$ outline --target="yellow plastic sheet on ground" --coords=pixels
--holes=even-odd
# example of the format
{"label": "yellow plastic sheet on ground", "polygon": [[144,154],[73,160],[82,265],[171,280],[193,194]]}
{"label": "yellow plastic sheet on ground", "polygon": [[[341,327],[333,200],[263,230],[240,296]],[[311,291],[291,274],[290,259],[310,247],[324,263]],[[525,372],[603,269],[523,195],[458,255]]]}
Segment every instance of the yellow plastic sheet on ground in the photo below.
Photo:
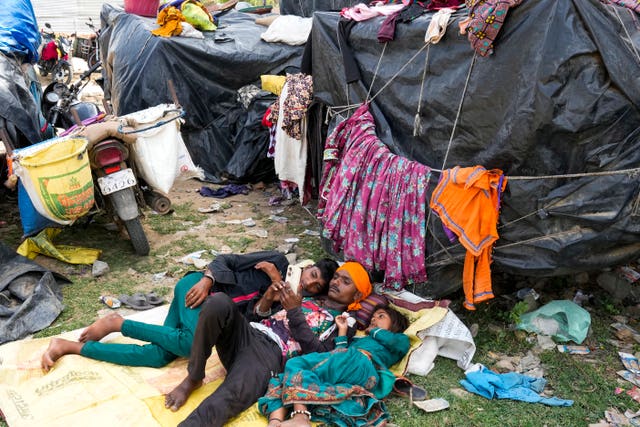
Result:
{"label": "yellow plastic sheet on ground", "polygon": [[[177,386],[187,374],[187,359],[181,358],[162,368],[128,367],[97,361],[76,355],[67,355],[60,358],[49,373],[45,374],[40,367],[40,357],[48,346],[50,338],[42,338],[11,342],[0,346],[0,407],[10,427],[55,426],[65,427],[79,425],[133,427],[156,427],[175,426],[182,420],[219,386],[226,373],[214,351],[206,364],[204,385],[192,394],[183,408],[174,413],[164,407],[164,395]],[[226,424],[235,427],[254,427],[267,425],[267,420],[257,410],[256,404]],[[432,309],[420,310],[417,321],[409,328],[425,329],[441,320],[448,309],[436,307]],[[166,305],[129,316],[133,320],[158,324],[162,323],[168,309]],[[137,341],[118,334],[111,334],[102,341],[126,343]],[[60,335],[66,339],[77,340],[82,329]],[[401,361],[396,368],[404,365]]]}
{"label": "yellow plastic sheet on ground", "polygon": [[55,258],[67,263],[74,264],[93,264],[101,254],[101,250],[89,248],[71,246],[67,245],[54,245],[52,241],[61,231],[61,229],[55,228],[46,228],[34,237],[27,238],[17,249],[17,253],[31,259],[35,259],[38,254],[40,254]]}

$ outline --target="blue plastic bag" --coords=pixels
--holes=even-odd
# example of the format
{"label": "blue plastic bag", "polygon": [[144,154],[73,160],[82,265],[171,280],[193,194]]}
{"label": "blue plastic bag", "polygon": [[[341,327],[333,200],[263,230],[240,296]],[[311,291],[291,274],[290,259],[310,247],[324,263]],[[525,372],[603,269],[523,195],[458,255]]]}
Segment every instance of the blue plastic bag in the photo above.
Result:
{"label": "blue plastic bag", "polygon": [[38,55],[38,48],[41,42],[41,38],[35,14],[30,0],[2,0],[2,13],[0,13],[0,51],[9,56],[17,54],[25,57],[25,60],[30,63],[37,63]]}

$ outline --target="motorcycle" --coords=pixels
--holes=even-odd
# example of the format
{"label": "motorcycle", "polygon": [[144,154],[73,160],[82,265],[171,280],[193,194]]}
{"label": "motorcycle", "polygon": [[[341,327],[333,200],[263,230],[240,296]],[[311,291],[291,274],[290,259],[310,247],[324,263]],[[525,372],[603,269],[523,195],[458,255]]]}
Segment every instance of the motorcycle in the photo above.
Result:
{"label": "motorcycle", "polygon": [[100,56],[99,39],[100,33],[100,29],[96,29],[90,16],[89,18],[89,22],[85,23],[94,33],[91,38],[91,43],[89,52],[87,58],[87,63],[90,68],[94,66],[97,62],[101,60]]}
{"label": "motorcycle", "polygon": [[45,23],[45,29],[41,30],[41,35],[43,40],[41,47],[40,56],[37,63],[39,71],[42,76],[52,75],[52,81],[68,84],[71,82],[73,75],[73,70],[69,59],[70,43],[67,38],[57,35],[53,32],[49,23]]}
{"label": "motorcycle", "polygon": [[122,138],[106,137],[105,131],[94,132],[100,127],[106,129],[110,125],[117,127],[117,123],[112,122],[99,123],[105,116],[94,103],[78,101],[78,94],[88,82],[88,77],[102,64],[98,62],[82,74],[77,82],[69,86],[59,82],[50,84],[45,90],[42,107],[43,113],[51,125],[67,129],[59,135],[65,136],[75,131],[80,131],[79,135],[87,137],[89,141],[88,151],[90,164],[95,186],[94,194],[97,209],[109,213],[118,225],[124,226],[129,236],[135,251],[138,255],[147,255],[150,249],[147,237],[140,221],[141,210],[147,204],[137,176],[135,163],[130,156],[129,148],[125,142],[126,134]]}

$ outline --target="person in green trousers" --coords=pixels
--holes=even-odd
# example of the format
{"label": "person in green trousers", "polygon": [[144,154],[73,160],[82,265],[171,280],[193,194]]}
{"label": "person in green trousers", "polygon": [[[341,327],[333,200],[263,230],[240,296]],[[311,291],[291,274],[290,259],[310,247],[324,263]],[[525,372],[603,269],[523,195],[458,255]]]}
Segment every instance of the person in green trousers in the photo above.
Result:
{"label": "person in green trousers", "polygon": [[[208,295],[219,292],[229,295],[244,315],[250,318],[260,318],[270,315],[259,308],[263,306],[269,308],[274,303],[277,307],[279,302],[270,297],[275,292],[272,284],[281,281],[289,264],[284,255],[275,251],[264,251],[247,254],[234,254],[220,255],[202,272],[189,273],[176,283],[173,299],[163,326],[129,320],[114,312],[96,321],[81,333],[78,342],[59,338],[52,338],[41,359],[41,367],[48,372],[59,358],[68,354],[78,354],[92,359],[130,366],[162,367],[179,357],[189,357],[195,329],[202,304]],[[324,294],[337,267],[335,260],[323,259],[304,268],[300,281],[302,288],[310,295]],[[125,336],[148,342],[142,345],[134,344],[100,343],[101,339],[113,332],[120,332]]]}
{"label": "person in green trousers", "polygon": [[[78,342],[53,337],[41,360],[41,367],[48,372],[58,359],[67,354],[78,354],[93,359],[122,365],[135,366],[162,367],[178,357],[189,357],[193,336],[201,307],[188,308],[184,303],[186,294],[202,277],[202,273],[192,273],[187,275],[177,283],[174,292],[174,297],[163,325],[156,325],[125,319],[117,313],[112,313],[96,321],[82,332]],[[98,341],[112,332],[120,332],[126,336],[148,342],[142,345],[134,344],[102,343]]]}

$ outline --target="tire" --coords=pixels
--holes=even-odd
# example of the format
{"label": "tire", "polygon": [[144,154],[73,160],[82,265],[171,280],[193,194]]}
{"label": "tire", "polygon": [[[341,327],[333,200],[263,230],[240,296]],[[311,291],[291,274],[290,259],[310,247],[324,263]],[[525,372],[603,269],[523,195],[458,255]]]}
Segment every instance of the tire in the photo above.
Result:
{"label": "tire", "polygon": [[95,50],[90,53],[88,58],[87,61],[88,68],[92,68],[98,61],[99,60],[97,56],[97,50],[96,52]]}
{"label": "tire", "polygon": [[52,72],[52,80],[58,82],[68,85],[70,84],[73,76],[73,71],[71,66],[69,62],[64,61],[60,61],[55,66]]}
{"label": "tire", "polygon": [[150,248],[149,243],[143,228],[140,222],[139,217],[128,221],[124,221],[125,228],[126,228],[135,251],[137,255],[145,256],[149,254]]}

